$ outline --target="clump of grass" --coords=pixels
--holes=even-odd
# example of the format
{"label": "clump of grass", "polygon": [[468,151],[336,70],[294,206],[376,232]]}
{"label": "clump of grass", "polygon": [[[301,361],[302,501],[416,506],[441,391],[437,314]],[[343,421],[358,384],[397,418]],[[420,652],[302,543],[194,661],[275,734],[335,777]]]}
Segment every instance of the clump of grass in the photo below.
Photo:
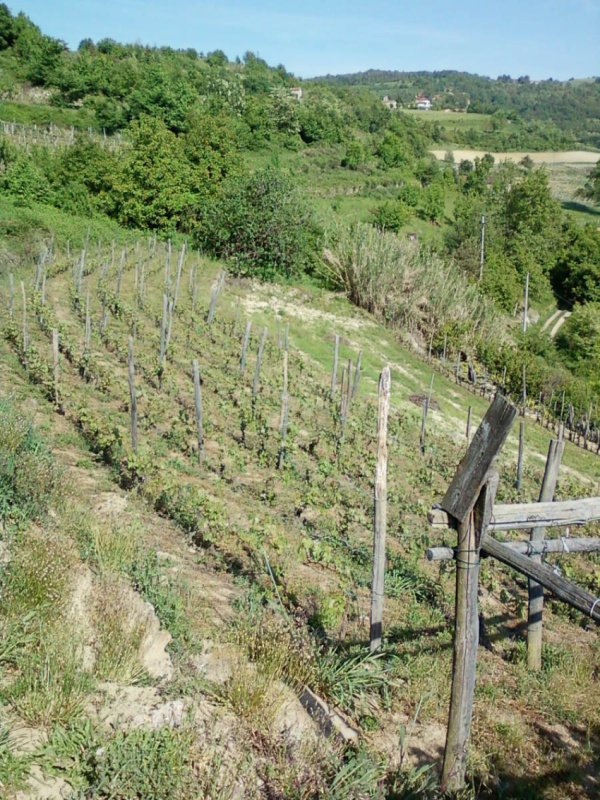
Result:
{"label": "clump of grass", "polygon": [[140,729],[125,733],[119,732],[103,747],[88,752],[87,776],[89,789],[86,795],[101,800],[131,800],[135,798],[151,800],[181,800],[198,797],[193,782],[192,747],[193,740],[189,731],[176,731],[169,728],[163,728],[157,731]]}
{"label": "clump of grass", "polygon": [[2,691],[2,698],[9,703],[23,720],[32,725],[49,726],[55,723],[66,724],[81,714],[83,710],[85,697],[91,688],[89,675],[82,671],[80,650],[73,631],[45,629],[44,640],[39,642],[34,651],[25,653],[18,663],[18,676]]}
{"label": "clump of grass", "polygon": [[306,632],[294,625],[292,621],[269,609],[259,609],[240,614],[235,621],[229,635],[250,661],[257,665],[261,672],[273,680],[284,680],[294,691],[299,691],[306,685],[311,685],[315,681],[317,660],[317,647]]}
{"label": "clump of grass", "polygon": [[11,400],[3,398],[0,402],[0,520],[5,523],[23,523],[29,520],[40,520],[45,516],[51,503],[58,499],[61,479],[61,472],[57,467],[52,456],[28,419],[19,412]]}
{"label": "clump of grass", "polygon": [[69,542],[59,534],[48,534],[34,528],[16,539],[11,548],[11,560],[2,579],[3,601],[3,616],[14,619],[32,612],[39,618],[48,618],[63,611],[68,598],[76,556]]}
{"label": "clump of grass", "polygon": [[113,577],[107,576],[97,585],[93,607],[93,615],[95,632],[96,658],[94,670],[97,677],[104,680],[111,680],[129,684],[139,681],[145,674],[139,658],[139,649],[147,630],[143,625],[131,625],[128,618],[129,612],[121,583]]}
{"label": "clump of grass", "polygon": [[8,796],[20,789],[24,785],[29,769],[30,758],[27,756],[19,756],[14,753],[10,743],[9,734],[9,730],[4,727],[0,727],[0,791],[3,796]]}

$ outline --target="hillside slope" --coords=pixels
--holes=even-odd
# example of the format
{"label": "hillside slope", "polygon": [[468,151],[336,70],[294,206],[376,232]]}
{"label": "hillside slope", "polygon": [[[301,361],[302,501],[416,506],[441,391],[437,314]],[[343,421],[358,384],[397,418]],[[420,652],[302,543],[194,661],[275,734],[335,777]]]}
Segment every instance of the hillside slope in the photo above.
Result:
{"label": "hillside slope", "polygon": [[[150,239],[121,234],[126,249],[97,240],[95,227],[80,229],[78,243],[29,230],[25,239],[6,236],[2,245],[15,287],[11,304],[8,275],[2,274],[2,394],[11,398],[3,416],[33,414],[64,474],[68,503],[51,500],[50,515],[4,520],[9,577],[42,540],[54,541],[55,564],[68,564],[56,589],[64,600],[75,575],[85,575],[102,599],[99,618],[84,644],[96,653],[93,666],[74,663],[79,688],[68,712],[40,713],[37,668],[54,684],[65,652],[40,663],[35,642],[6,659],[1,697],[4,729],[24,724],[35,744],[25,753],[9,738],[0,751],[0,778],[13,792],[31,767],[43,783],[55,775],[86,796],[108,797],[119,773],[144,793],[123,765],[154,752],[160,798],[174,796],[163,765],[180,777],[179,796],[188,797],[190,779],[209,797],[331,797],[408,796],[409,789],[431,797],[444,740],[451,667],[453,571],[424,563],[424,548],[445,538],[427,529],[426,510],[441,497],[463,450],[467,406],[478,422],[488,402],[462,389],[398,343],[392,334],[338,296],[310,286],[268,286],[227,277],[217,296],[223,265]],[[482,578],[482,642],[470,776],[473,797],[593,797],[600,721],[595,697],[600,654],[598,634],[583,618],[549,602],[543,674],[527,674],[522,637],[524,585],[496,564],[485,563]],[[389,541],[384,651],[379,658],[367,655],[376,380],[385,362],[392,367],[392,415],[389,440]],[[137,623],[118,639],[127,659],[99,633],[114,602],[134,589],[153,605],[159,622],[174,638],[168,650],[171,667],[152,677],[140,659]],[[307,686],[341,709],[358,733],[358,750],[323,740],[293,696]],[[560,496],[597,493],[600,460],[567,442]],[[527,419],[524,499],[537,497],[550,433]],[[133,333],[139,449],[131,448],[127,358]],[[502,456],[500,498],[513,499],[517,441],[514,432]],[[198,451],[191,360],[198,360],[202,380],[203,452]],[[597,558],[572,558],[567,567],[580,583],[598,586]],[[40,611],[35,596],[30,607],[16,604],[2,611],[2,624],[21,631],[28,613]],[[61,614],[73,621],[73,603],[40,617],[42,640],[53,642]],[[286,441],[281,442],[281,417],[285,340],[288,344],[289,410]],[[359,387],[346,416],[340,406],[340,381],[346,388],[362,352]],[[432,392],[424,456],[418,451],[422,398]],[[53,329],[60,334],[58,385],[54,380],[51,343]],[[331,398],[334,335],[341,336],[339,371]],[[244,370],[240,358],[248,322],[251,326]],[[131,704],[146,710],[132,722],[127,716]],[[169,334],[160,336],[176,297]],[[100,746],[110,755],[104,761],[94,755]],[[207,322],[212,292],[214,320]],[[288,710],[280,717],[284,691]]]}

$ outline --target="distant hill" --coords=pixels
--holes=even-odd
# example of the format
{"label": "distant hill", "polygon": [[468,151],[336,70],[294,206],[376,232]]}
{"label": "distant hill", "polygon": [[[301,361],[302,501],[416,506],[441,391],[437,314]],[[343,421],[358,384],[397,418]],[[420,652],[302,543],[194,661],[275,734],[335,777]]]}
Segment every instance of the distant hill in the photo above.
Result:
{"label": "distant hill", "polygon": [[514,78],[506,74],[494,78],[454,70],[408,72],[372,69],[364,72],[340,75],[328,75],[312,79],[313,81],[339,87],[366,88],[382,96],[387,95],[404,107],[413,106],[416,94],[424,94],[431,99],[433,109],[467,110],[471,112],[503,115],[544,122],[550,121],[582,143],[600,148],[600,77],[559,81],[551,78],[541,81],[532,81],[527,75]]}

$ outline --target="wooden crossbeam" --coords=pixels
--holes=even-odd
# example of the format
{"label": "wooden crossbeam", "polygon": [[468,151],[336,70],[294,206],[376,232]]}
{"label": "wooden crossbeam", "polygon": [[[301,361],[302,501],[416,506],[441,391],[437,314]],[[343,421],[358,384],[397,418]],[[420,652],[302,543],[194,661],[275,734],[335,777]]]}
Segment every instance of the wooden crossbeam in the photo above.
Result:
{"label": "wooden crossbeam", "polygon": [[[586,553],[600,551],[600,538],[582,537],[562,538],[528,541],[502,542],[504,546],[513,551],[527,556],[551,554],[566,555],[574,553]],[[439,561],[455,559],[456,549],[449,547],[433,547],[426,550],[426,558],[430,561]],[[486,550],[486,540],[483,544],[482,550]]]}
{"label": "wooden crossbeam", "polygon": [[[494,506],[490,523],[488,528],[489,532],[537,528],[558,527],[587,524],[594,521],[600,520],[600,497],[553,502],[512,504],[508,505],[500,504]],[[429,524],[434,527],[449,528],[453,527],[450,516],[442,508],[433,508],[428,515]]]}
{"label": "wooden crossbeam", "polygon": [[489,536],[483,540],[482,548],[486,552],[519,572],[536,581],[562,601],[574,607],[594,620],[600,623],[600,599],[559,575],[550,567],[541,563],[537,563],[527,556],[513,550]]}

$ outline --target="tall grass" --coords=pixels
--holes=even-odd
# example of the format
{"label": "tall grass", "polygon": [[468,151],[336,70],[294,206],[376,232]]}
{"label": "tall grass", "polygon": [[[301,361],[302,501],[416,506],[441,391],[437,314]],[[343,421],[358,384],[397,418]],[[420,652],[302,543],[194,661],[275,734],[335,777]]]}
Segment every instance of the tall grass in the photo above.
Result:
{"label": "tall grass", "polygon": [[410,333],[436,337],[446,331],[459,347],[467,346],[481,338],[498,337],[502,332],[500,321],[496,317],[492,305],[452,262],[412,242],[402,240],[394,234],[379,231],[364,222],[331,231],[325,257],[326,276],[332,285],[345,291],[350,301],[376,315],[391,327],[407,329]]}

